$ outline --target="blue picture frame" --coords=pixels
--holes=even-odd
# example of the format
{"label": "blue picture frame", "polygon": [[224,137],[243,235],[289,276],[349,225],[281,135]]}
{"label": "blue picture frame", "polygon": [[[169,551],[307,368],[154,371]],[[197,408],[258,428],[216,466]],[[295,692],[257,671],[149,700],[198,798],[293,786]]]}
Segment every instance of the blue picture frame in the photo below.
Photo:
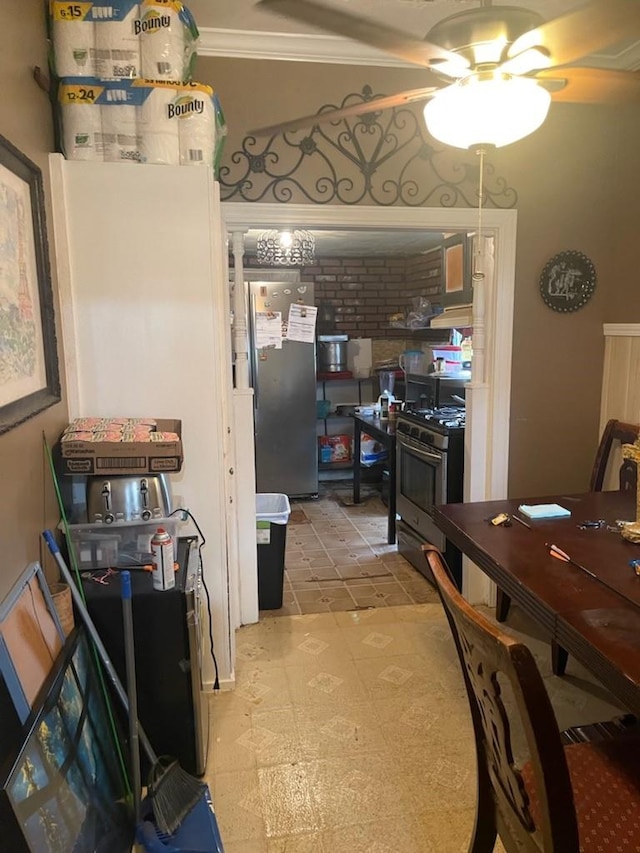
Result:
{"label": "blue picture frame", "polygon": [[86,633],[81,625],[69,637],[44,692],[42,704],[25,728],[25,738],[17,753],[2,770],[2,788],[0,792],[0,825],[3,829],[2,843],[13,853],[36,853],[96,851],[100,853],[129,853],[133,840],[133,820],[127,800],[127,785],[114,748],[106,707]]}
{"label": "blue picture frame", "polygon": [[14,705],[20,721],[24,724],[31,713],[36,694],[44,683],[65,641],[65,635],[42,568],[37,561],[28,565],[0,605],[0,674]]}

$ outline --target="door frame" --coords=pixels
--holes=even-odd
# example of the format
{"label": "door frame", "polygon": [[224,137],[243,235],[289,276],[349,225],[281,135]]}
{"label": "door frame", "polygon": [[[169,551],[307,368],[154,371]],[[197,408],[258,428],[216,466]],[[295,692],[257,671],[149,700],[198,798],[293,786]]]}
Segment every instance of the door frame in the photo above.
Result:
{"label": "door frame", "polygon": [[[474,287],[474,318],[482,317],[484,340],[483,376],[476,376],[474,370],[469,387],[471,419],[465,442],[465,500],[497,500],[507,497],[510,420],[511,379],[517,214],[515,210],[485,209],[482,216],[482,233],[486,244],[492,246],[492,261],[486,268],[486,277],[481,289]],[[474,208],[423,208],[355,206],[222,202],[223,219],[230,234],[255,229],[303,227],[313,230],[375,230],[386,231],[426,230],[477,233],[479,212]],[[473,604],[494,604],[496,588],[487,577],[465,559],[463,592]]]}

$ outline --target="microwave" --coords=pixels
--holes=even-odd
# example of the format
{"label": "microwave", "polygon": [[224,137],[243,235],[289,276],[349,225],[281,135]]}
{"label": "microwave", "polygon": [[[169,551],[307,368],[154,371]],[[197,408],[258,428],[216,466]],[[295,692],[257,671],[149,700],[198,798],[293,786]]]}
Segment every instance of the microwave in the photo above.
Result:
{"label": "microwave", "polygon": [[458,398],[465,399],[466,386],[471,379],[471,371],[464,369],[455,373],[438,374],[432,373],[424,375],[412,374],[407,375],[405,394],[406,407],[415,409],[436,408],[452,405],[457,407],[461,404]]}

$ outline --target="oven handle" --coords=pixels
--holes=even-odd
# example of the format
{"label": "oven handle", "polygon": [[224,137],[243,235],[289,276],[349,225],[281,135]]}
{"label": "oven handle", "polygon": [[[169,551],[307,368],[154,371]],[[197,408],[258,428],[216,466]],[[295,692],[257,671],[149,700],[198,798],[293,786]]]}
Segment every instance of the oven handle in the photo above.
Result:
{"label": "oven handle", "polygon": [[426,451],[418,448],[412,443],[403,440],[402,436],[397,436],[397,440],[400,445],[412,453],[421,458],[441,462],[443,458],[442,454]]}

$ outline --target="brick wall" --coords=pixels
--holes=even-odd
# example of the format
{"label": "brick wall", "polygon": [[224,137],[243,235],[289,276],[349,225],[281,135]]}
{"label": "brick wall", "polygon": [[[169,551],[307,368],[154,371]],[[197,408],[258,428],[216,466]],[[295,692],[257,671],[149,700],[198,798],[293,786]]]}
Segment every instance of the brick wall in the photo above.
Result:
{"label": "brick wall", "polygon": [[[436,305],[442,282],[440,249],[416,257],[331,258],[318,258],[314,266],[301,268],[301,281],[314,282],[315,304],[319,307],[318,320],[319,331],[345,333],[352,337],[378,337],[407,338],[407,330],[390,327],[390,315],[398,313],[406,313],[412,309],[412,299],[423,295]],[[246,267],[258,266],[253,258],[245,258]]]}
{"label": "brick wall", "polygon": [[[335,332],[347,334],[351,337],[386,338],[397,340],[412,338],[411,332],[406,328],[395,328],[390,325],[390,316],[399,313],[406,315],[416,307],[413,301],[422,296],[435,305],[440,305],[443,286],[442,276],[441,251],[439,248],[421,255],[402,257],[335,258],[331,257],[317,258],[315,266],[301,268],[301,281],[314,282],[314,299],[318,309],[317,330],[319,334]],[[421,339],[433,337],[439,341],[446,336],[442,331],[428,330],[420,334]],[[248,256],[243,260],[247,269],[259,267],[254,257]]]}

